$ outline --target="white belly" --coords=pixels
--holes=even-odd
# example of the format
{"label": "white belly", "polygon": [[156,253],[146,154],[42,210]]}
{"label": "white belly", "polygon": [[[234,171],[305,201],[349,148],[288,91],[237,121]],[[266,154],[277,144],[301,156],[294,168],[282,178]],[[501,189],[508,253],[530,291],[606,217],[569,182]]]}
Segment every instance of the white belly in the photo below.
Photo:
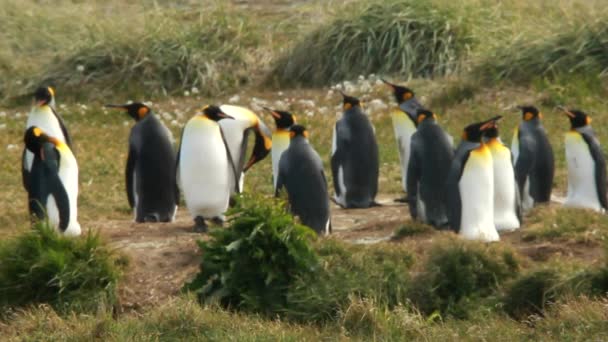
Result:
{"label": "white belly", "polygon": [[272,165],[273,175],[273,180],[274,188],[276,189],[277,180],[278,176],[280,158],[282,154],[289,146],[290,139],[289,132],[285,131],[278,131],[273,133],[272,138],[272,143],[273,141],[271,152]]}
{"label": "white belly", "polygon": [[192,217],[201,216],[205,218],[210,218],[222,215],[228,207],[229,199],[233,178],[219,128],[217,124],[207,119],[193,118],[188,123],[184,131],[181,145],[179,170],[181,185],[186,203]]}
{"label": "white belly", "polygon": [[398,146],[400,163],[401,167],[402,185],[404,191],[406,190],[407,180],[407,172],[409,160],[411,144],[411,137],[416,131],[416,127],[406,114],[401,111],[396,110],[391,114],[395,136]]}
{"label": "white belly", "polygon": [[516,211],[516,189],[514,171],[511,160],[511,153],[506,147],[497,144],[489,146],[492,153],[494,186],[494,222],[497,230],[513,230],[520,227],[520,223]]}
{"label": "white belly", "polygon": [[568,184],[567,197],[563,206],[593,209],[597,211],[601,211],[601,206],[598,198],[595,177],[595,163],[590,154],[589,147],[578,132],[566,132],[565,147],[568,169]]}
{"label": "white belly", "polygon": [[513,158],[513,162],[516,163],[519,153],[519,144],[518,133],[518,129],[517,127],[514,131],[514,132],[512,140],[511,151]]}
{"label": "white belly", "polygon": [[493,171],[491,155],[488,149],[484,148],[481,152],[472,151],[463,171],[459,184],[459,188],[461,200],[461,221],[459,234],[466,239],[486,241],[499,241],[499,236],[494,225],[493,214],[494,209],[493,202],[493,191],[494,187],[493,178]]}
{"label": "white belly", "polygon": [[[59,148],[61,156],[60,158],[59,177],[68,195],[70,210],[69,222],[64,235],[73,236],[77,236],[81,234],[81,228],[77,219],[78,207],[77,203],[78,193],[78,182],[79,172],[76,160],[70,149],[65,145]],[[56,203],[53,197],[49,196],[47,203],[47,213],[50,224],[56,227],[59,225],[59,215]]]}
{"label": "white belly", "polygon": [[[45,106],[43,107],[35,107],[30,111],[26,125],[26,129],[33,126],[36,126],[49,136],[54,137],[63,142],[66,140],[58,120],[49,106]],[[30,151],[26,151],[24,162],[27,170],[31,170],[34,156]]]}

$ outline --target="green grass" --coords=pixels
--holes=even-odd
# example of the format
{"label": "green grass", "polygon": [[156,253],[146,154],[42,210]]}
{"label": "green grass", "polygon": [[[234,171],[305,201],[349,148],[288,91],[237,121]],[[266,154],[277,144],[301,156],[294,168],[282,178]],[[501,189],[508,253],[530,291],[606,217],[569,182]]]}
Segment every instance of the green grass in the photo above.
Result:
{"label": "green grass", "polygon": [[10,310],[30,305],[49,304],[59,311],[67,313],[73,310],[94,312],[99,309],[110,309],[117,301],[116,288],[125,260],[119,258],[103,244],[98,234],[93,232],[88,232],[81,238],[68,238],[60,236],[55,230],[44,223],[34,224],[33,230],[18,237],[3,241],[0,245],[0,307],[5,314]]}
{"label": "green grass", "polygon": [[535,208],[528,219],[528,228],[522,231],[522,240],[527,241],[564,241],[587,242],[600,242],[605,241],[607,234],[606,228],[608,225],[608,220],[605,215],[588,210],[566,208],[558,210],[546,208]]}
{"label": "green grass", "polygon": [[417,222],[412,221],[407,223],[408,224],[403,225],[396,229],[391,238],[391,240],[396,241],[402,240],[402,239],[419,235],[430,233],[434,231],[434,227]]}

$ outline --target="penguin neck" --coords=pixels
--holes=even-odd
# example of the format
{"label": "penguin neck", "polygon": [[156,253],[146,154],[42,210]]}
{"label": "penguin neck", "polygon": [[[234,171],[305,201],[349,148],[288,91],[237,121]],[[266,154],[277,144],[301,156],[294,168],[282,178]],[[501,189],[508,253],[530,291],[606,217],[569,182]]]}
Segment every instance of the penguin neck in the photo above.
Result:
{"label": "penguin neck", "polygon": [[303,136],[299,135],[294,137],[290,139],[290,145],[292,144],[296,145],[297,144],[307,144],[309,143],[307,138]]}

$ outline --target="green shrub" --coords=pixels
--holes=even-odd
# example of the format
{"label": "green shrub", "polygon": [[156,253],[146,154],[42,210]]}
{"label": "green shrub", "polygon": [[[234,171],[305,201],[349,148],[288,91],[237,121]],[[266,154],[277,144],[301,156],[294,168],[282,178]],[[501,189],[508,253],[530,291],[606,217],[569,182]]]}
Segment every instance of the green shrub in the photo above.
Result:
{"label": "green shrub", "polygon": [[334,320],[349,308],[353,300],[364,299],[370,300],[380,307],[392,307],[407,301],[406,292],[409,281],[409,269],[414,261],[413,255],[403,246],[392,244],[381,244],[365,246],[361,245],[353,245],[333,239],[327,239],[318,242],[315,248],[319,256],[321,267],[314,274],[299,278],[290,288],[286,313],[287,317],[298,321],[313,322],[322,322]]}
{"label": "green shrub", "polygon": [[372,73],[398,73],[403,77],[428,77],[448,74],[455,69],[469,42],[464,25],[451,17],[449,12],[426,2],[393,0],[388,1],[364,0],[345,5],[341,10],[337,19],[320,27],[304,37],[285,55],[279,58],[270,77],[281,85],[324,85],[329,83]]}
{"label": "green shrub", "polygon": [[199,241],[199,246],[203,255],[200,272],[193,281],[186,285],[185,289],[197,292],[202,302],[219,302],[222,306],[268,314],[273,314],[285,307],[288,289],[297,277],[312,272],[317,264],[315,255],[310,243],[316,235],[311,229],[295,223],[293,218],[286,209],[283,203],[265,198],[241,197],[227,215],[234,215],[230,220],[228,229],[212,229],[209,234],[211,239],[207,241]]}
{"label": "green shrub", "polygon": [[555,301],[558,293],[557,290],[559,276],[555,271],[549,270],[541,270],[526,275],[517,280],[508,290],[503,300],[504,309],[510,316],[520,319],[534,314],[543,315],[546,305]]}
{"label": "green shrub", "polygon": [[396,229],[392,236],[391,235],[391,240],[396,241],[404,239],[404,238],[424,234],[429,233],[433,231],[433,227],[428,225],[423,224],[418,222],[410,222],[409,224],[403,225]]}
{"label": "green shrub", "polygon": [[125,259],[118,259],[102,242],[98,234],[89,232],[80,238],[71,238],[63,237],[45,223],[37,223],[31,231],[0,244],[0,306],[1,310],[39,303],[48,303],[61,312],[66,312],[70,309],[93,311],[104,305],[112,305],[116,303],[116,285],[121,273],[120,264]]}
{"label": "green shrub", "polygon": [[518,272],[519,266],[516,258],[512,251],[494,246],[487,246],[470,242],[452,242],[448,245],[441,245],[433,249],[423,271],[417,278],[412,280],[412,286],[408,292],[408,296],[414,306],[424,314],[429,315],[435,312],[460,318],[466,317],[469,307],[473,300],[490,296],[504,280],[514,276]]}

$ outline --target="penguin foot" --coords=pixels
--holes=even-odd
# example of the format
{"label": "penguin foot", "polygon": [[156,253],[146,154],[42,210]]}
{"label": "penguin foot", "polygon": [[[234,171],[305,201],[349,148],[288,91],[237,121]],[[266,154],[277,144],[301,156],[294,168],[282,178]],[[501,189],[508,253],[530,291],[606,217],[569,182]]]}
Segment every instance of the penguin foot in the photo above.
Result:
{"label": "penguin foot", "polygon": [[203,233],[207,232],[207,225],[204,218],[202,216],[198,216],[193,220],[195,221],[195,225],[193,229],[195,233]]}
{"label": "penguin foot", "polygon": [[211,220],[212,223],[219,226],[222,226],[224,222],[224,219],[218,216],[214,217]]}
{"label": "penguin foot", "polygon": [[402,196],[404,197],[394,199],[393,201],[397,203],[408,203],[408,197],[406,196]]}
{"label": "penguin foot", "polygon": [[156,214],[148,214],[143,218],[143,222],[158,222],[160,221],[158,215]]}

